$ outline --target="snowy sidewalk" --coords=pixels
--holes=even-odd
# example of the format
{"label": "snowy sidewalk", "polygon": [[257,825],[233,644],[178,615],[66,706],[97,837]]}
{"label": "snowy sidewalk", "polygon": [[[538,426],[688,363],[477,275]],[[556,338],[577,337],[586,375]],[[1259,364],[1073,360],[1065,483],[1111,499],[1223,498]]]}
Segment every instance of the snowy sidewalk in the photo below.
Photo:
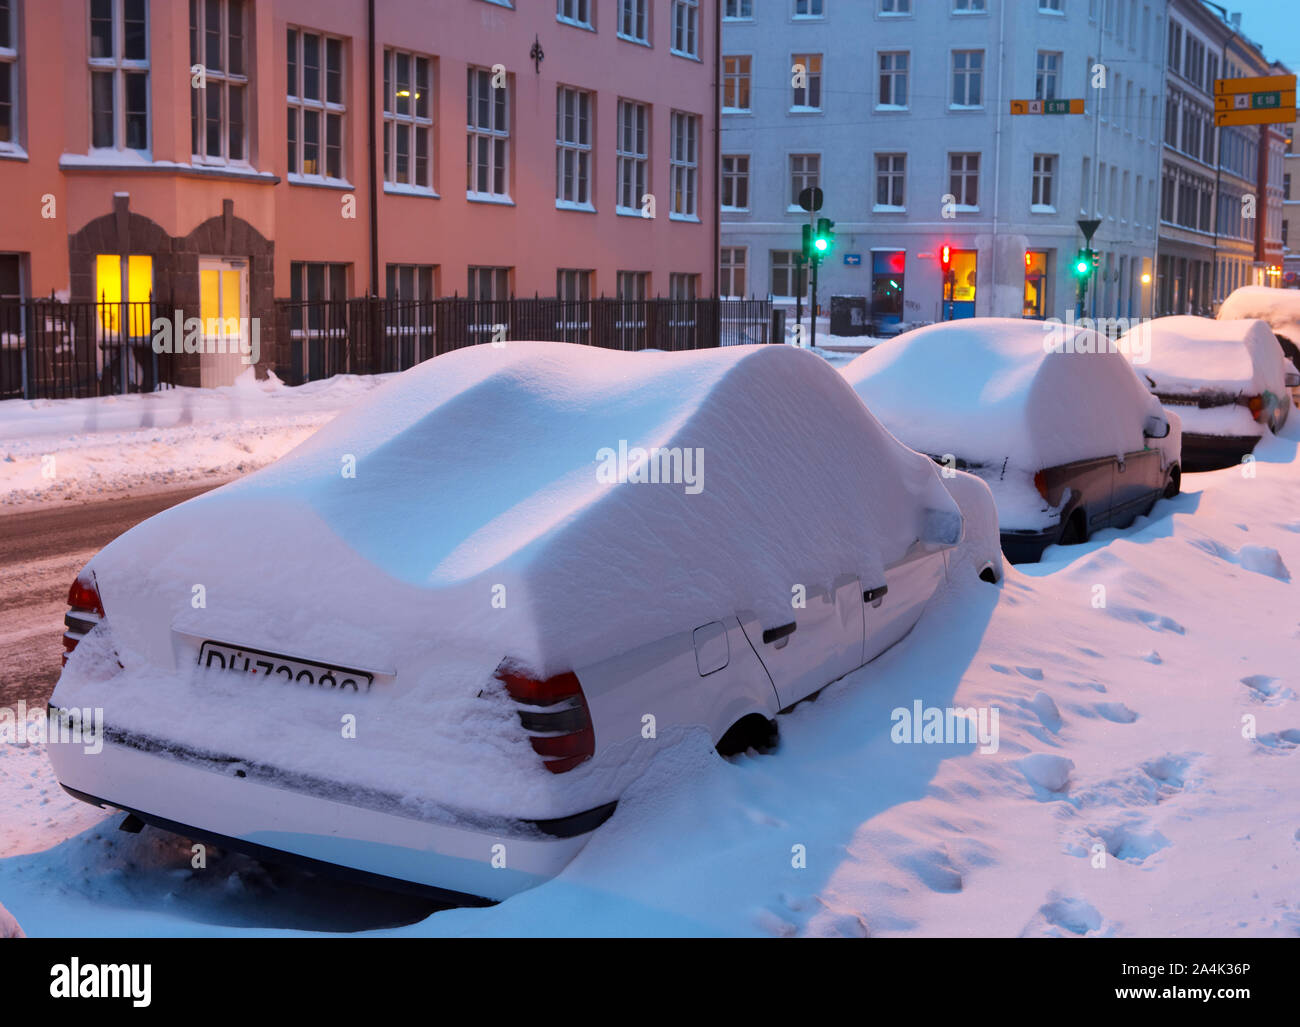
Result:
{"label": "snowy sidewalk", "polygon": [[176,388],[159,392],[97,398],[0,402],[0,507],[29,507],[53,501],[90,501],[126,492],[140,493],[235,477],[274,461],[359,398],[391,377],[343,375],[290,388],[274,378],[256,382],[248,371],[232,386],[212,389]]}

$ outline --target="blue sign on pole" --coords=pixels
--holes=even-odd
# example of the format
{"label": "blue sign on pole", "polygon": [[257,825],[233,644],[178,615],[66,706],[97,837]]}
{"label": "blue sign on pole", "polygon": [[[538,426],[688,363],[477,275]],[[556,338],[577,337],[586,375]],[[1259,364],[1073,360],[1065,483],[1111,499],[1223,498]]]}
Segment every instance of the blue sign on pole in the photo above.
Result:
{"label": "blue sign on pole", "polygon": [[855,253],[845,253],[843,261],[845,265],[854,266],[860,266],[862,261],[861,254]]}

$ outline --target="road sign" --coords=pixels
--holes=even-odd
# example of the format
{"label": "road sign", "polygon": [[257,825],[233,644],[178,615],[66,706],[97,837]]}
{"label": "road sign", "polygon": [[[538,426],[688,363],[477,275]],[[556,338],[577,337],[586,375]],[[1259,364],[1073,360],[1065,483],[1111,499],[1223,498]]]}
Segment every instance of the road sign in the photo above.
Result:
{"label": "road sign", "polygon": [[1214,91],[1216,104],[1215,126],[1281,123],[1290,123],[1296,121],[1296,75],[1284,76],[1263,76],[1240,78],[1216,79]]}
{"label": "road sign", "polygon": [[1085,101],[1081,99],[1062,99],[1036,100],[1010,100],[1012,115],[1040,114],[1055,115],[1075,114],[1080,115],[1085,113]]}
{"label": "road sign", "polygon": [[1268,76],[1215,79],[1214,96],[1230,94],[1282,91],[1296,92],[1298,78],[1293,74],[1283,76]]}
{"label": "road sign", "polygon": [[799,205],[804,211],[815,212],[822,208],[824,199],[823,189],[816,187],[806,187],[799,193]]}
{"label": "road sign", "polygon": [[855,253],[844,253],[843,264],[850,266],[860,266],[862,261],[861,254]]}
{"label": "road sign", "polygon": [[1101,223],[1101,219],[1083,219],[1076,221],[1085,238],[1086,245],[1090,245],[1092,237]]}

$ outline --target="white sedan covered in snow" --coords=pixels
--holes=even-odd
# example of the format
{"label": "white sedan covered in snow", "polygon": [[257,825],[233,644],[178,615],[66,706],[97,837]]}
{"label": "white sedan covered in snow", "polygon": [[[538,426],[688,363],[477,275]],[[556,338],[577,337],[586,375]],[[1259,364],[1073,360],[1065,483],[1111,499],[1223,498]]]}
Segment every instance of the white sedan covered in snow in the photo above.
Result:
{"label": "white sedan covered in snow", "polygon": [[1179,425],[1145,389],[1114,344],[1098,333],[1072,325],[1007,318],[974,318],[928,326],[882,343],[842,368],[842,373],[881,422],[903,442],[951,468],[968,469],[989,484],[996,499],[1003,551],[1011,562],[1034,562],[1048,545],[1079,543],[1101,527],[1125,527],[1162,497],[1179,491]]}
{"label": "white sedan covered in snow", "polygon": [[1123,339],[1127,352],[1148,357],[1135,368],[1166,409],[1177,412],[1183,427],[1183,468],[1189,472],[1213,470],[1238,464],[1243,456],[1251,452],[1267,430],[1277,431],[1285,424],[1292,404],[1288,389],[1300,384],[1300,376],[1285,355],[1268,324],[1258,319],[1227,320],[1188,316],[1169,316],[1144,323],[1131,330]]}
{"label": "white sedan covered in snow", "polygon": [[832,367],[790,346],[740,347],[692,353],[628,354],[550,342],[467,348],[404,372],[273,466],[146,520],[95,556],[71,588],[66,667],[50,702],[58,717],[102,709],[107,732],[102,753],[51,747],[57,778],[73,794],[189,836],[458,894],[500,899],[560,872],[656,753],[696,729],[727,753],[772,741],[775,714],[871,660],[910,631],[934,595],[949,583],[1002,577],[995,512],[988,486],[964,473],[944,480],[934,464],[891,438]]}

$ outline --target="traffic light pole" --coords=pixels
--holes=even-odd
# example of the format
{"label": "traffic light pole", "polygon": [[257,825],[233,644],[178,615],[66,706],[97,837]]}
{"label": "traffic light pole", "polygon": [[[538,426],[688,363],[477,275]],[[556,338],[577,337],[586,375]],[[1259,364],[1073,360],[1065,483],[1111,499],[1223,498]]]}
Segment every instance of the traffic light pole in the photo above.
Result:
{"label": "traffic light pole", "polygon": [[811,321],[811,345],[814,349],[816,345],[816,326],[818,306],[818,273],[821,262],[820,257],[814,257],[812,268]]}

